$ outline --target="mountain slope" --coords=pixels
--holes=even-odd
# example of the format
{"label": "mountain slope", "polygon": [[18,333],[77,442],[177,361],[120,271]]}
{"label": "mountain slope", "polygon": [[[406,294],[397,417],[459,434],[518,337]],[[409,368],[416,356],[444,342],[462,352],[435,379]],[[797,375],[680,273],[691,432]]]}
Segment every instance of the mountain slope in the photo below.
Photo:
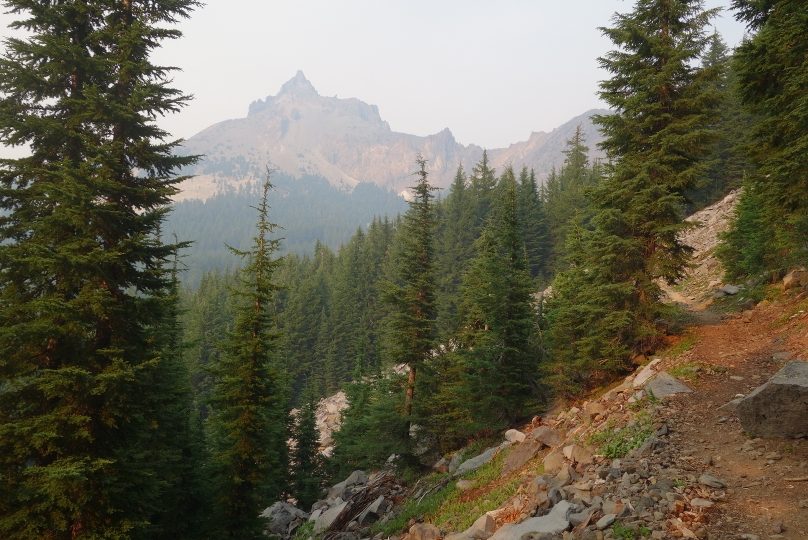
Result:
{"label": "mountain slope", "polygon": [[[331,184],[350,190],[363,181],[400,192],[411,184],[415,153],[421,152],[427,160],[432,183],[447,188],[457,168],[461,163],[467,171],[481,158],[483,149],[476,145],[463,145],[457,142],[449,129],[424,137],[396,132],[381,118],[378,108],[354,98],[344,99],[321,96],[300,70],[296,75],[282,86],[278,94],[252,103],[246,118],[227,120],[209,127],[184,142],[184,152],[206,156],[198,165],[188,172],[197,176],[185,184],[180,199],[209,197],[224,187],[234,187],[260,178],[267,165],[296,178],[304,175],[325,177]],[[594,150],[600,137],[588,118],[593,114],[605,114],[605,110],[590,110],[548,133],[534,131],[527,141],[512,144],[508,148],[488,150],[492,166],[499,168],[508,165],[534,167],[540,178],[563,161],[562,147],[579,123],[583,125],[593,158],[601,155]]]}

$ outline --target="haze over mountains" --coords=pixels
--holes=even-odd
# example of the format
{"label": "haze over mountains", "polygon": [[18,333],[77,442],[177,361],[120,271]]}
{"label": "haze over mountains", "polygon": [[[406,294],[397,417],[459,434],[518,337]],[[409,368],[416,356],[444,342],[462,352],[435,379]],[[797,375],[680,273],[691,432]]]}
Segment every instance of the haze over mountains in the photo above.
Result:
{"label": "haze over mountains", "polygon": [[[356,98],[322,97],[299,70],[296,75],[282,86],[278,94],[252,103],[245,118],[227,120],[213,125],[184,142],[184,152],[205,155],[204,159],[188,172],[196,177],[184,183],[179,199],[208,198],[224,188],[234,188],[261,179],[267,165],[293,177],[323,177],[332,185],[350,191],[360,183],[369,183],[400,193],[413,182],[411,175],[415,168],[414,155],[420,151],[428,162],[431,183],[447,188],[460,164],[469,172],[482,155],[483,148],[474,144],[464,145],[456,141],[448,127],[435,135],[420,136],[394,132],[381,117],[378,108]],[[553,166],[559,167],[563,159],[562,149],[578,124],[583,125],[591,158],[603,156],[595,148],[601,137],[589,119],[592,114],[608,114],[606,110],[592,109],[550,132],[533,132],[527,141],[511,144],[508,148],[487,150],[491,164],[499,170],[506,165],[534,167],[540,179],[546,177]]]}

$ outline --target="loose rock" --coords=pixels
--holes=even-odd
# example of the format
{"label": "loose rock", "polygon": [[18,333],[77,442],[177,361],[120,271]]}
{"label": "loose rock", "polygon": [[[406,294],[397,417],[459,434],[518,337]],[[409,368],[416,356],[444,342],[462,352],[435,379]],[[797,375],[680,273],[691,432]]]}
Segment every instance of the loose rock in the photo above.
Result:
{"label": "loose rock", "polygon": [[645,385],[645,389],[651,392],[657,399],[663,399],[681,393],[690,393],[693,391],[676,378],[666,372],[660,372]]}

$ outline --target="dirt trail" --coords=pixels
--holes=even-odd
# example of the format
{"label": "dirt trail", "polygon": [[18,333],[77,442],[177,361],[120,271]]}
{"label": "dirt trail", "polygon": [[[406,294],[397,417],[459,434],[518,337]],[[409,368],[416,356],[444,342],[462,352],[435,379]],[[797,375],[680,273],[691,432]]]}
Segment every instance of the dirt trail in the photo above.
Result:
{"label": "dirt trail", "polygon": [[[671,442],[677,457],[677,465],[695,477],[707,471],[723,479],[729,487],[727,501],[718,504],[710,515],[709,539],[808,539],[808,441],[785,439],[750,440],[743,432],[734,411],[719,408],[737,396],[746,395],[775,373],[790,359],[804,359],[808,350],[808,338],[805,327],[808,322],[808,303],[799,295],[786,297],[765,307],[755,308],[751,321],[745,323],[739,314],[723,314],[708,302],[695,302],[686,293],[674,292],[670,296],[693,314],[697,324],[689,330],[688,341],[694,342],[690,349],[674,357],[663,359],[662,368],[684,376],[695,392],[666,401],[664,413],[672,429]],[[681,367],[699,369],[691,372]]]}

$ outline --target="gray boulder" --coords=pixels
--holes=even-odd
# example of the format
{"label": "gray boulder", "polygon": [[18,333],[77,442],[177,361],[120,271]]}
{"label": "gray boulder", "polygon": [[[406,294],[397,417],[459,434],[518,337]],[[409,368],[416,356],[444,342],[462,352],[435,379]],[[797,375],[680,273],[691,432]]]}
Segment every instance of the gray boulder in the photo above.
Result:
{"label": "gray boulder", "polygon": [[676,378],[666,372],[661,372],[646,383],[645,390],[652,392],[655,397],[659,399],[663,399],[681,393],[690,393],[693,391]]}
{"label": "gray boulder", "polygon": [[452,457],[449,464],[448,470],[450,473],[454,473],[462,462],[462,457],[461,452],[456,452]]}
{"label": "gray boulder", "polygon": [[560,470],[565,461],[565,457],[561,448],[557,448],[550,452],[544,457],[543,462],[545,473],[554,472]]}
{"label": "gray boulder", "polygon": [[730,295],[734,295],[738,293],[740,289],[739,287],[732,285],[727,284],[729,285],[726,285],[721,289],[725,294]]}
{"label": "gray boulder", "polygon": [[351,473],[351,474],[345,481],[346,486],[350,486],[359,484],[362,485],[367,484],[368,478],[364,471],[356,470]]}
{"label": "gray boulder", "polygon": [[787,273],[783,280],[784,289],[787,290],[793,288],[802,287],[808,285],[808,272],[806,272],[805,268],[797,268],[799,269],[794,269]]}
{"label": "gray boulder", "polygon": [[347,487],[346,480],[338,483],[331,487],[328,493],[326,498],[330,500],[339,497],[344,494]]}
{"label": "gray boulder", "polygon": [[553,507],[549,514],[545,516],[531,518],[518,524],[504,524],[489,540],[504,540],[521,539],[525,534],[538,533],[558,534],[566,530],[570,527],[569,516],[577,507],[566,500],[562,500]]}
{"label": "gray boulder", "polygon": [[808,362],[794,361],[788,363],[768,381],[743,399],[737,406],[737,413],[745,432],[757,437],[766,437],[799,438],[808,436],[808,366]]}
{"label": "gray boulder", "polygon": [[503,463],[502,475],[504,476],[511,472],[519,469],[539,452],[543,446],[541,442],[534,440],[527,440],[521,444],[508,454]]}
{"label": "gray boulder", "polygon": [[534,440],[539,442],[548,447],[554,447],[560,445],[564,439],[564,435],[558,430],[551,428],[548,426],[539,426],[530,432],[527,438],[529,440]]}
{"label": "gray boulder", "polygon": [[324,512],[315,520],[313,533],[317,534],[325,530],[332,524],[347,505],[347,501],[340,504]]}
{"label": "gray boulder", "polygon": [[433,525],[425,523],[415,523],[409,530],[409,536],[410,540],[436,540],[442,535],[439,529]]}
{"label": "gray boulder", "polygon": [[288,530],[289,524],[293,521],[298,518],[304,519],[308,517],[308,514],[290,504],[279,501],[265,509],[260,516],[268,519],[266,531],[270,534],[285,536]]}
{"label": "gray boulder", "polygon": [[379,520],[388,506],[383,496],[380,495],[374,502],[363,511],[357,519],[358,524],[361,526],[367,526]]}
{"label": "gray boulder", "polygon": [[498,447],[493,447],[488,449],[481,454],[460,464],[452,476],[457,477],[467,472],[475,470],[491,460],[499,449]]}

